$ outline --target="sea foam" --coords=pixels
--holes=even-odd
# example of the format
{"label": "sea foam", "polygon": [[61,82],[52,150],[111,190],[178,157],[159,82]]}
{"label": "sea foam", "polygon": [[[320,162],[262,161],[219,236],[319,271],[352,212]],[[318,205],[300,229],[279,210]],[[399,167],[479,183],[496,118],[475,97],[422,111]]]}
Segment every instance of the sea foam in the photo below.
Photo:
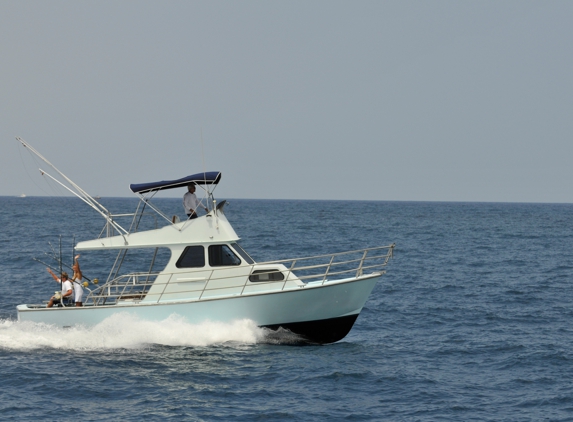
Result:
{"label": "sea foam", "polygon": [[41,323],[23,322],[12,320],[0,320],[0,349],[9,350],[31,350],[44,348],[78,350],[127,349],[136,349],[156,345],[179,346],[208,346],[232,342],[247,344],[254,344],[264,340],[266,330],[259,328],[252,320],[242,319],[227,323],[206,321],[193,325],[178,315],[173,315],[162,321],[151,321],[141,320],[127,314],[115,314],[93,327],[73,326],[69,328],[63,328]]}

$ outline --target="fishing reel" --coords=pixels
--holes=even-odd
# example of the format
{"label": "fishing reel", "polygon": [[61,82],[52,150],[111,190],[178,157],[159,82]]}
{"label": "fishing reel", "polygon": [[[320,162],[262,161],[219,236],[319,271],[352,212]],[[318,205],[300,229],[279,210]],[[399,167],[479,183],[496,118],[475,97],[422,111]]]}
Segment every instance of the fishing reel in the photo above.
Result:
{"label": "fishing reel", "polygon": [[[91,279],[92,284],[97,285],[99,282],[100,281],[96,278],[92,280]],[[84,281],[82,284],[83,287],[86,288],[89,286],[89,282],[88,281]]]}

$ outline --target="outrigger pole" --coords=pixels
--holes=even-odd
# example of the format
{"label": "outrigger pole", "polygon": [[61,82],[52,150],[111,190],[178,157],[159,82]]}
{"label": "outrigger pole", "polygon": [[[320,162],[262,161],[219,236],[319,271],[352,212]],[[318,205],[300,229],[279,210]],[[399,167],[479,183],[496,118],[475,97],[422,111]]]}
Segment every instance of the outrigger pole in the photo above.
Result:
{"label": "outrigger pole", "polygon": [[109,211],[74,182],[64,174],[30,145],[20,137],[16,137],[16,140],[56,171],[71,187],[71,188],[41,169],[39,169],[42,175],[46,175],[47,176],[87,204],[101,215],[107,222],[111,226],[121,235],[128,234],[128,231],[114,221]]}

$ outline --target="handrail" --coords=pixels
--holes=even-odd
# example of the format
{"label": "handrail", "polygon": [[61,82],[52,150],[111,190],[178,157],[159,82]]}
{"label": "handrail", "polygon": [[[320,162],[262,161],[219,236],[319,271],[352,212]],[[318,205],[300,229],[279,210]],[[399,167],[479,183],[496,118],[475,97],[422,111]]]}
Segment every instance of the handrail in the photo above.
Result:
{"label": "handrail", "polygon": [[158,299],[158,303],[160,301],[162,297],[165,292],[166,289],[169,284],[170,281],[173,276],[173,274],[172,273],[169,277],[169,278],[165,284],[165,285],[161,293],[161,294]]}
{"label": "handrail", "polygon": [[[227,294],[235,296],[251,295],[264,290],[264,285],[278,291],[302,288],[309,286],[317,286],[316,282],[322,285],[343,280],[356,279],[365,276],[365,271],[370,271],[369,275],[386,273],[383,269],[393,255],[394,244],[389,246],[363,249],[318,256],[264,262],[237,266],[232,269],[244,268],[236,275],[228,275],[230,267],[193,269],[185,272],[137,272],[118,276],[90,292],[84,304],[93,306],[110,305],[127,300],[154,302],[159,303],[170,295],[177,295],[179,301],[185,294],[190,299],[199,301],[207,299],[218,291],[228,290],[232,292]],[[181,275],[193,278],[193,273],[197,274],[197,280],[203,283],[201,288],[181,288],[187,281],[174,281],[174,276]],[[249,278],[256,269],[258,276],[280,272],[284,275],[282,280],[274,280],[250,282]],[[226,285],[215,287],[213,281],[227,280]],[[351,277],[336,279],[331,278],[348,274],[355,274]],[[368,252],[385,250],[385,253],[372,255]],[[170,285],[178,285],[175,291],[167,291]],[[353,259],[352,254],[361,256]],[[279,281],[283,286],[276,286]],[[309,260],[325,262],[308,262]],[[278,268],[267,268],[274,265]],[[335,260],[341,257],[344,260]]]}
{"label": "handrail", "polygon": [[326,270],[324,275],[323,282],[324,283],[331,267],[334,259],[334,257],[333,255]]}
{"label": "handrail", "polygon": [[[314,256],[307,257],[293,258],[298,261],[303,260],[323,258],[327,257],[344,255],[348,254],[357,253],[365,251],[388,249],[391,251],[395,248],[395,244],[390,245],[378,247],[368,248],[361,249],[348,251]],[[276,260],[264,262],[258,262],[257,264],[261,265],[274,264],[280,263],[289,262],[293,261],[293,259],[284,259],[282,260]]]}

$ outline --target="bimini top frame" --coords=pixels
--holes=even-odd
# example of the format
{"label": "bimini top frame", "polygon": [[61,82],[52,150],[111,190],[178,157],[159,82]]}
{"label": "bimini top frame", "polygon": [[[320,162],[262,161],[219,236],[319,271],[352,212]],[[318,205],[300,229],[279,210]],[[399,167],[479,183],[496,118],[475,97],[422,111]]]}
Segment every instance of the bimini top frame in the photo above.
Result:
{"label": "bimini top frame", "polygon": [[[149,206],[152,209],[165,220],[174,224],[176,222],[173,217],[171,219],[149,201],[155,196],[158,191],[183,187],[193,184],[200,186],[205,191],[206,197],[204,198],[207,202],[203,206],[212,210],[216,210],[216,202],[213,196],[214,190],[220,181],[222,174],[217,171],[209,171],[195,174],[178,179],[144,183],[130,185],[130,190],[134,193],[138,195],[143,205],[141,210],[138,209],[134,215],[134,223],[136,218],[135,216],[138,212],[142,214],[144,209]],[[199,200],[202,204],[203,199]]]}
{"label": "bimini top frame", "polygon": [[181,178],[182,179],[135,184],[131,184],[130,189],[135,193],[144,194],[149,192],[184,187],[191,183],[202,185],[214,185],[218,184],[221,178],[221,173],[216,171],[211,171],[209,172],[199,173]]}

